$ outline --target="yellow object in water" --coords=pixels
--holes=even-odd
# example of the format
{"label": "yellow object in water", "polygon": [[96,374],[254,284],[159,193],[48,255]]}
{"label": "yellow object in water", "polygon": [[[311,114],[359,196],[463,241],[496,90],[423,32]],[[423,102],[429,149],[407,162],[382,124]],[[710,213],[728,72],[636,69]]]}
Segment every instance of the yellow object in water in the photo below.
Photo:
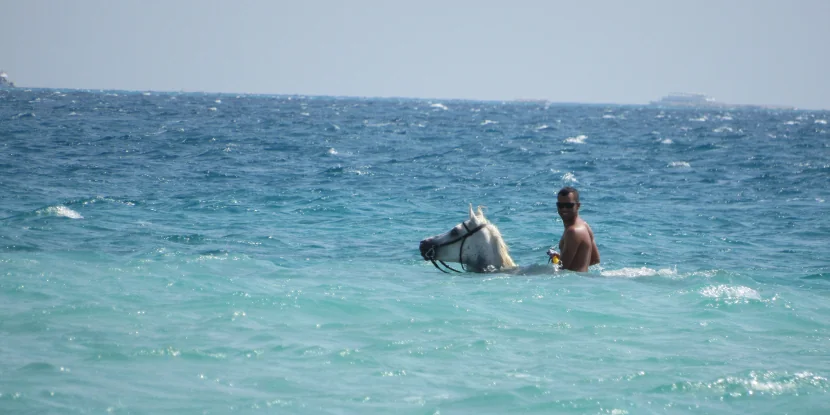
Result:
{"label": "yellow object in water", "polygon": [[558,256],[556,256],[552,258],[552,263],[555,265],[559,264],[560,261]]}

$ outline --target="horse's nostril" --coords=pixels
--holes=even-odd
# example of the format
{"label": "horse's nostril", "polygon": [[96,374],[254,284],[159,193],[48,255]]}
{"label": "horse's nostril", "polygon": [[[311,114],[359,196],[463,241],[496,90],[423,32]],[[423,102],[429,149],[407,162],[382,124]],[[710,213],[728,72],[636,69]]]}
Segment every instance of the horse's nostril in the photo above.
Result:
{"label": "horse's nostril", "polygon": [[425,258],[428,251],[432,248],[432,244],[426,240],[422,240],[419,245],[419,250],[422,256]]}

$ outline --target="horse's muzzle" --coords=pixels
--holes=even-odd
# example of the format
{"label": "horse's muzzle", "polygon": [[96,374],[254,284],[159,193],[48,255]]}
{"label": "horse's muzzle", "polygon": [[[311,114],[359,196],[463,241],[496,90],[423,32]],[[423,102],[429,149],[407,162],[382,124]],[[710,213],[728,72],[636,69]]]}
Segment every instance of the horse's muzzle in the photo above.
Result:
{"label": "horse's muzzle", "polygon": [[434,251],[435,244],[427,239],[420,241],[419,248],[422,257],[426,260],[430,260],[434,258],[435,254],[435,249]]}

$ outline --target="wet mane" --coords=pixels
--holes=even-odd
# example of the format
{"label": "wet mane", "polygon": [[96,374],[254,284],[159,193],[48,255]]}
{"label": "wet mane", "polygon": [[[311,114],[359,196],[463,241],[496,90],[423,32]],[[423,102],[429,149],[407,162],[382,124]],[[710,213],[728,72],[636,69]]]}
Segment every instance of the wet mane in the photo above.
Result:
{"label": "wet mane", "polygon": [[487,224],[492,238],[495,240],[496,252],[502,263],[502,268],[513,268],[517,266],[509,255],[509,248],[505,242],[498,228],[484,216],[481,206],[478,206],[476,215],[485,223]]}

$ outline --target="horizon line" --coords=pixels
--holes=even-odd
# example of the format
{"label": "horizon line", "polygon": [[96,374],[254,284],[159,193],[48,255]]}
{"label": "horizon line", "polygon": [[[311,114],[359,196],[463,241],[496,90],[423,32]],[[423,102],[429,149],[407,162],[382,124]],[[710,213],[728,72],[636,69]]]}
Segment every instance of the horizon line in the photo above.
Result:
{"label": "horizon line", "polygon": [[[172,90],[100,88],[50,87],[23,86],[15,84],[12,89],[27,90],[37,89],[42,90],[60,90],[114,92],[172,94],[170,93],[235,95],[282,96],[296,97],[356,99],[389,99],[422,100],[463,101],[478,102],[510,102],[530,104],[529,103],[571,105],[603,105],[626,106],[646,106],[670,109],[695,109],[708,108],[704,106],[675,106],[654,104],[655,100],[644,103],[627,102],[556,101],[548,98],[522,98],[500,99],[465,98],[439,97],[430,97],[363,95],[337,95],[290,93],[254,92],[213,91],[205,90]],[[734,104],[717,101],[720,107],[713,107],[726,110],[735,109],[797,110],[802,111],[828,111],[830,108],[801,108],[796,106],[780,104]]]}

